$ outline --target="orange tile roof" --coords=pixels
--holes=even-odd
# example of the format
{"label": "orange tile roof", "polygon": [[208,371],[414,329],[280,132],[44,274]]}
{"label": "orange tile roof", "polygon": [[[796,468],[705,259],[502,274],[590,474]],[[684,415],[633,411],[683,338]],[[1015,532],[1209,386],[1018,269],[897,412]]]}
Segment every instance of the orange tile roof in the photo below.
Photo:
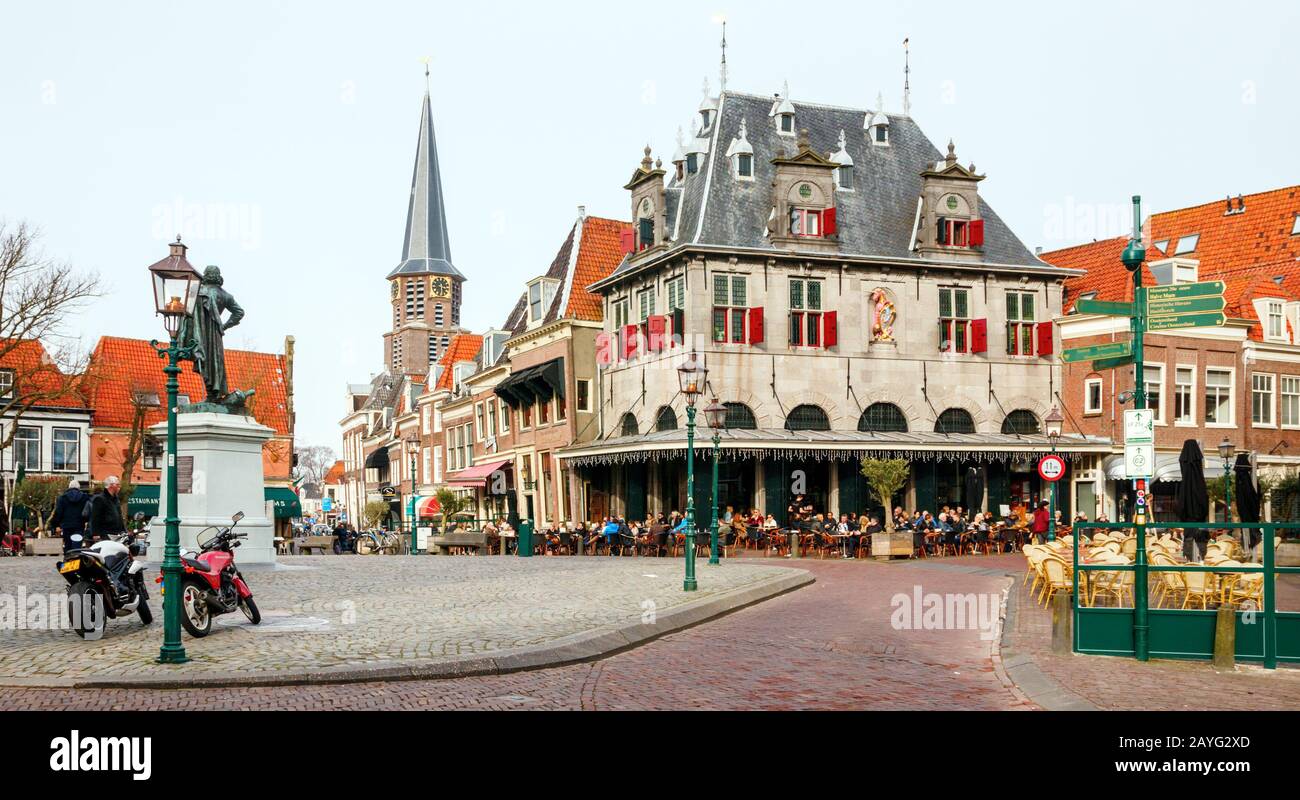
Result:
{"label": "orange tile roof", "polygon": [[1196,250],[1183,256],[1198,259],[1202,269],[1217,272],[1229,271],[1291,259],[1300,259],[1300,236],[1291,233],[1300,209],[1300,186],[1291,186],[1244,196],[1245,212],[1238,214],[1225,214],[1225,201],[1221,200],[1184,209],[1153,214],[1147,225],[1152,243],[1169,240],[1168,253],[1172,256],[1181,237],[1199,234]]}
{"label": "orange tile roof", "polygon": [[324,477],[323,482],[331,485],[341,483],[344,472],[344,460],[337,460],[330,468]]}
{"label": "orange tile roof", "polygon": [[632,230],[631,223],[599,217],[587,216],[584,221],[579,251],[571,284],[569,303],[562,316],[589,321],[599,321],[603,319],[603,305],[600,298],[588,291],[586,287],[610,275],[623,259],[622,232]]}
{"label": "orange tile roof", "polygon": [[[90,401],[94,411],[93,426],[107,428],[130,428],[133,416],[132,392],[142,391],[157,395],[160,401],[165,402],[165,377],[162,371],[163,363],[148,341],[116,337],[101,337],[91,357],[93,380],[90,387]],[[283,355],[228,349],[225,353],[229,384],[232,388],[253,389],[257,392],[248,402],[254,418],[282,435],[292,435],[292,426],[288,412],[287,387],[284,378],[285,359]],[[180,391],[194,402],[200,402],[206,394],[201,380],[189,363],[184,363],[179,377]],[[165,421],[165,410],[161,405],[146,412],[145,425]]]}
{"label": "orange tile roof", "polygon": [[[1086,275],[1065,280],[1066,296],[1065,307],[1068,313],[1080,293],[1097,291],[1096,300],[1127,302],[1133,300],[1132,275],[1119,259],[1127,244],[1127,237],[1118,237],[1040,254],[1041,259],[1055,266],[1074,269],[1086,270]],[[1155,279],[1145,262],[1143,266],[1143,285],[1155,285]],[[1152,251],[1148,249],[1148,256],[1152,256]]]}
{"label": "orange tile roof", "polygon": [[435,390],[449,390],[453,388],[454,366],[458,362],[475,360],[482,346],[483,337],[476,334],[456,334],[451,340],[445,352],[438,362],[443,368],[435,386]]}
{"label": "orange tile roof", "polygon": [[18,407],[27,407],[30,403],[39,406],[85,408],[84,385],[76,377],[71,382],[51,358],[40,341],[29,339],[25,340],[5,340],[0,343],[0,351],[7,350],[0,357],[0,368],[14,370],[14,382],[18,388],[17,403]]}

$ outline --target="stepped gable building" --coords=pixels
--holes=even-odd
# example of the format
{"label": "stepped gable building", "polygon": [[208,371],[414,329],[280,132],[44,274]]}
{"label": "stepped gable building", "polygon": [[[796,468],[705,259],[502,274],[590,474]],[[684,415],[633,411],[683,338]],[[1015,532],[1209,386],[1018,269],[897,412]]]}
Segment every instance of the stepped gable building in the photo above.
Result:
{"label": "stepped gable building", "polygon": [[[704,405],[714,395],[728,407],[728,427],[723,433],[719,505],[763,510],[784,519],[791,492],[805,492],[821,512],[864,512],[879,505],[867,492],[857,464],[863,456],[895,456],[912,461],[912,478],[895,503],[934,511],[946,504],[989,509],[1034,499],[1043,492],[1033,462],[1051,447],[1040,420],[1059,399],[1060,374],[1053,320],[1061,312],[1062,282],[1081,273],[1038,260],[980,195],[987,175],[959,159],[953,141],[940,152],[908,114],[834,106],[795,99],[787,92],[766,96],[727,91],[711,96],[707,86],[689,137],[681,138],[668,166],[648,150],[626,184],[633,216],[632,251],[612,274],[588,287],[604,302],[604,330],[598,344],[602,366],[595,403],[601,423],[600,441],[560,450],[560,463],[580,476],[588,517],[611,511],[633,518],[685,508],[685,408],[674,371],[688,350],[702,354],[710,371]],[[1059,444],[1068,461],[1110,447],[1105,442],[1072,435]],[[696,506],[703,520],[711,501],[709,480],[696,479]],[[695,437],[701,471],[711,448],[707,429]]]}
{"label": "stepped gable building", "polygon": [[[1156,419],[1157,465],[1151,491],[1156,519],[1174,519],[1173,499],[1181,474],[1178,458],[1185,439],[1197,439],[1204,453],[1207,478],[1223,475],[1217,445],[1226,438],[1239,451],[1253,453],[1260,473],[1277,475],[1300,466],[1300,226],[1300,186],[1292,186],[1150,215],[1144,226],[1147,258],[1142,268],[1144,287],[1222,280],[1226,322],[1222,327],[1196,327],[1149,332],[1145,337],[1143,372],[1149,405]],[[1113,452],[1095,455],[1075,473],[1076,505],[1088,512],[1126,518],[1133,499],[1131,485],[1123,479],[1122,411],[1130,407],[1118,399],[1136,386],[1133,367],[1096,371],[1090,361],[1064,365],[1062,382],[1068,430],[1115,441]],[[1131,339],[1128,318],[1075,313],[1075,302],[1081,297],[1105,301],[1132,302],[1132,276],[1119,259],[1128,237],[1118,237],[1042,254],[1045,261],[1084,273],[1066,281],[1065,311],[1059,326],[1063,347],[1078,347]]]}

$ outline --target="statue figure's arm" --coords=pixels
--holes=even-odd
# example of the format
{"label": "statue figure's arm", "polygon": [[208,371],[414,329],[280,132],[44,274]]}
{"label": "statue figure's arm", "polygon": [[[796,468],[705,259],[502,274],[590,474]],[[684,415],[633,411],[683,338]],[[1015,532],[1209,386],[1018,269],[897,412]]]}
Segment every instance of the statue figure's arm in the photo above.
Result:
{"label": "statue figure's arm", "polygon": [[230,312],[228,318],[222,326],[222,332],[237,325],[241,321],[245,314],[243,309],[228,292],[225,296],[227,310]]}

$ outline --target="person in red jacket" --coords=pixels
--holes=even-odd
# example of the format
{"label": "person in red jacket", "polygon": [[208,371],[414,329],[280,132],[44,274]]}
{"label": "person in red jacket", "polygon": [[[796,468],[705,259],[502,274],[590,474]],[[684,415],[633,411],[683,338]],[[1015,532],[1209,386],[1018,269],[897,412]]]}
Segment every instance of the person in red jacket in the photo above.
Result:
{"label": "person in red jacket", "polygon": [[1048,501],[1040,501],[1033,514],[1033,519],[1031,530],[1036,543],[1041,544],[1046,541],[1049,524]]}

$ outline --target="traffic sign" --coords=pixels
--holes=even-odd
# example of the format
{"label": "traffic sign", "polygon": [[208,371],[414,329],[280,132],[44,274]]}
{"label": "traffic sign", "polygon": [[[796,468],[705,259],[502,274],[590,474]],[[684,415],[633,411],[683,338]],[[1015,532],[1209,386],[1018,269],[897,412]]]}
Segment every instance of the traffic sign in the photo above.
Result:
{"label": "traffic sign", "polygon": [[1161,301],[1174,298],[1204,296],[1221,295],[1226,287],[1223,281],[1209,281],[1197,283],[1176,284],[1148,287],[1144,288],[1148,305],[1155,301]]}
{"label": "traffic sign", "polygon": [[1069,349],[1062,352],[1061,356],[1062,362],[1069,363],[1099,359],[1132,356],[1132,342],[1122,341]]}
{"label": "traffic sign", "polygon": [[1078,299],[1075,304],[1075,310],[1081,314],[1098,314],[1114,316],[1132,316],[1134,311],[1133,303],[1101,301],[1088,299]]}
{"label": "traffic sign", "polygon": [[1146,322],[1146,330],[1155,331],[1193,327],[1220,327],[1226,324],[1226,316],[1220,312],[1210,313],[1192,313],[1167,316],[1149,317]]}
{"label": "traffic sign", "polygon": [[1092,364],[1093,371],[1102,371],[1119,367],[1132,365],[1134,362],[1133,355],[1119,357],[1095,360]]}
{"label": "traffic sign", "polygon": [[1124,431],[1126,443],[1151,443],[1154,439],[1154,409],[1129,409],[1124,411]]}
{"label": "traffic sign", "polygon": [[1148,316],[1152,317],[1191,313],[1212,312],[1222,311],[1226,306],[1226,302],[1221,294],[1212,296],[1174,297],[1162,300],[1148,300],[1147,309]]}
{"label": "traffic sign", "polygon": [[1054,454],[1050,454],[1042,457],[1039,461],[1037,469],[1040,477],[1047,482],[1057,482],[1064,474],[1066,467],[1064,460],[1059,456]]}
{"label": "traffic sign", "polygon": [[1154,445],[1149,443],[1130,444],[1126,442],[1125,449],[1125,478],[1130,479],[1149,478],[1154,477],[1154,466],[1155,460]]}

